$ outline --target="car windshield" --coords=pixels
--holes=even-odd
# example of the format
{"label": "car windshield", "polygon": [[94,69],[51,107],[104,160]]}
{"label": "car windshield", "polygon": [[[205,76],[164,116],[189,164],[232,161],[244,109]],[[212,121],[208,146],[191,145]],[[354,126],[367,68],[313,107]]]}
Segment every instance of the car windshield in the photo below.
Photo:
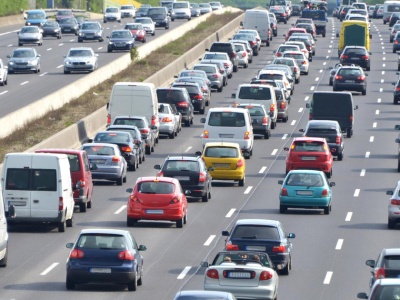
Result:
{"label": "car windshield", "polygon": [[62,19],[58,22],[61,24],[73,24],[77,23],[77,20],[74,18],[64,18],[66,19]]}
{"label": "car windshield", "polygon": [[142,30],[142,25],[140,24],[127,24],[125,27],[125,29],[134,30]]}
{"label": "car windshield", "polygon": [[127,6],[121,6],[121,10],[130,10],[134,9],[134,7],[130,5],[125,5]]}
{"label": "car windshield", "polygon": [[285,184],[289,186],[312,186],[319,187],[324,186],[324,181],[321,175],[319,174],[310,174],[304,173],[298,174],[300,173],[293,173],[295,174],[290,174],[286,180]]}
{"label": "car windshield", "polygon": [[106,11],[106,13],[117,13],[118,12],[118,8],[107,8]]}
{"label": "car windshield", "polygon": [[27,19],[45,19],[45,15],[41,13],[29,13],[27,17]]}
{"label": "car windshield", "polygon": [[114,31],[113,33],[112,31],[111,38],[127,38],[131,37],[130,32],[128,31]]}
{"label": "car windshield", "polygon": [[35,26],[33,27],[24,27],[21,29],[21,33],[37,33],[39,32],[39,28]]}
{"label": "car windshield", "polygon": [[68,53],[68,57],[89,57],[93,56],[91,51],[89,50],[84,50],[78,49],[80,50],[76,49],[78,50],[70,50],[69,55]]}
{"label": "car windshield", "polygon": [[74,154],[67,154],[67,155],[69,162],[70,166],[70,170],[71,172],[75,172],[80,171],[80,165],[78,155]]}
{"label": "car windshield", "polygon": [[55,22],[50,22],[46,23],[42,26],[45,27],[57,27],[57,24],[59,23]]}
{"label": "car windshield", "polygon": [[88,249],[109,250],[119,250],[126,249],[127,242],[124,236],[120,235],[112,234],[94,233],[96,234],[81,234],[75,246],[75,247],[81,249]]}
{"label": "car windshield", "polygon": [[234,230],[231,235],[232,240],[233,239],[257,239],[276,240],[280,240],[280,237],[279,232],[277,227],[269,226],[247,225],[239,225],[241,226],[236,226]]}
{"label": "car windshield", "polygon": [[128,134],[124,132],[102,132],[95,135],[94,142],[117,143],[127,143],[130,141],[129,138]]}
{"label": "car windshield", "polygon": [[114,121],[113,125],[128,125],[135,126],[139,128],[144,128],[146,127],[146,123],[143,120],[139,119],[118,118]]}
{"label": "car windshield", "polygon": [[22,58],[22,57],[26,58],[30,58],[35,57],[35,55],[34,51],[30,50],[15,50],[12,57]]}
{"label": "car windshield", "polygon": [[175,188],[174,184],[169,182],[151,181],[146,181],[138,183],[138,188],[137,188],[139,193],[146,194],[170,194],[174,193]]}
{"label": "car windshield", "polygon": [[57,15],[60,16],[70,15],[73,13],[70,11],[58,11]]}
{"label": "car windshield", "polygon": [[325,152],[325,146],[322,142],[316,141],[315,142],[311,141],[295,141],[291,148],[293,150],[291,151],[308,152]]}
{"label": "car windshield", "polygon": [[215,147],[207,147],[205,152],[204,155],[204,156],[208,157],[221,158],[235,158],[239,157],[238,149],[233,147],[230,147],[219,146]]}
{"label": "car windshield", "polygon": [[186,3],[173,3],[173,9],[188,8],[188,4]]}
{"label": "car windshield", "polygon": [[199,165],[197,161],[172,160],[167,160],[163,166],[163,171],[181,171],[185,172],[185,171],[189,172],[190,171],[195,172],[199,172]]}
{"label": "car windshield", "polygon": [[213,263],[213,265],[218,265],[223,264],[230,265],[228,264],[237,265],[261,264],[266,267],[272,267],[269,259],[267,254],[263,253],[250,253],[246,251],[247,252],[239,252],[223,253],[219,253],[217,257],[215,259]]}
{"label": "car windshield", "polygon": [[107,146],[89,145],[83,147],[83,151],[84,149],[88,155],[95,155],[108,156],[112,156],[116,155],[116,154],[113,147]]}
{"label": "car windshield", "polygon": [[99,25],[91,23],[83,23],[81,28],[84,30],[98,30],[100,29]]}

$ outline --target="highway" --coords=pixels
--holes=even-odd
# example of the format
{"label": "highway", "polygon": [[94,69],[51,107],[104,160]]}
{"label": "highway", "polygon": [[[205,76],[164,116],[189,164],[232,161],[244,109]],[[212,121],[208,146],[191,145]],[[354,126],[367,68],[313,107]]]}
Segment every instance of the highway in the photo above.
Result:
{"label": "highway", "polygon": [[[368,292],[370,268],[365,265],[365,259],[375,259],[382,248],[399,247],[397,230],[387,230],[387,206],[389,198],[384,191],[394,189],[397,178],[397,146],[394,141],[398,134],[393,127],[400,123],[399,116],[400,106],[393,105],[391,82],[396,81],[397,55],[392,53],[388,27],[379,20],[373,20],[371,30],[373,37],[371,41],[371,70],[367,76],[368,85],[366,97],[354,93],[354,100],[359,108],[355,113],[354,135],[351,139],[345,138],[345,152],[343,161],[334,161],[332,181],[335,182],[332,211],[330,215],[323,215],[322,211],[304,210],[292,211],[286,215],[279,214],[279,180],[284,178],[286,153],[283,148],[289,145],[293,137],[300,136],[299,129],[305,128],[308,118],[308,111],[304,106],[314,90],[333,90],[328,85],[329,67],[338,62],[336,33],[340,28],[340,21],[329,19],[326,38],[318,37],[316,52],[308,76],[302,76],[295,89],[289,109],[289,122],[278,124],[269,140],[256,139],[252,158],[247,161],[245,187],[239,187],[231,182],[214,182],[210,202],[190,201],[187,224],[181,229],[176,228],[174,223],[141,222],[135,227],[129,229],[139,244],[147,245],[148,250],[144,253],[144,282],[136,292],[128,292],[125,287],[101,285],[79,285],[75,291],[67,291],[65,287],[65,264],[69,251],[64,244],[74,242],[81,229],[96,227],[126,229],[126,189],[133,186],[139,176],[156,175],[153,165],[162,163],[166,155],[193,153],[201,149],[202,125],[197,114],[193,126],[183,129],[175,140],[162,139],[156,148],[136,172],[128,172],[128,182],[121,187],[105,182],[95,184],[93,207],[86,213],[75,212],[74,226],[59,234],[55,228],[21,226],[10,228],[8,267],[0,270],[1,300],[61,299],[111,299],[170,300],[178,290],[199,289],[203,288],[204,268],[199,267],[201,260],[211,261],[217,252],[223,249],[224,239],[221,235],[222,230],[230,229],[238,218],[260,218],[281,220],[287,232],[294,232],[297,236],[293,240],[292,269],[289,276],[280,276],[279,300],[313,300],[356,299],[357,292]],[[240,83],[248,82],[273,56],[272,51],[285,40],[282,36],[294,21],[293,17],[287,25],[279,24],[278,37],[274,38],[270,47],[264,47],[249,68],[236,72],[222,93],[212,93],[211,107],[232,105],[231,94]],[[51,68],[43,64],[43,71],[61,73],[55,66],[62,64],[62,57],[53,53]],[[16,79],[30,80],[35,74],[10,76],[10,87]],[[57,76],[44,76],[50,82],[57,82]],[[0,57],[7,48],[1,47]],[[59,44],[55,39],[53,47]]]}

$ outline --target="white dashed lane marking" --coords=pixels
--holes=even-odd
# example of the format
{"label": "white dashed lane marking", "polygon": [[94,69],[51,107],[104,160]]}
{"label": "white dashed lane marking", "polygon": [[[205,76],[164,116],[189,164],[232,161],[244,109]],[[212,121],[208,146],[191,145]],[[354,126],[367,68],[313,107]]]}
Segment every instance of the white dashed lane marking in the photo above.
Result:
{"label": "white dashed lane marking", "polygon": [[380,111],[378,110],[376,110],[375,113],[377,115],[379,115]]}
{"label": "white dashed lane marking", "polygon": [[347,222],[351,221],[352,215],[353,213],[352,212],[348,212],[346,216],[345,221]]}
{"label": "white dashed lane marking", "polygon": [[343,243],[344,240],[342,239],[338,239],[335,249],[336,250],[341,250]]}
{"label": "white dashed lane marking", "polygon": [[360,192],[360,189],[356,189],[354,193],[353,197],[358,197]]}
{"label": "white dashed lane marking", "polygon": [[374,136],[370,136],[369,142],[373,142],[374,140]]}
{"label": "white dashed lane marking", "polygon": [[206,241],[204,244],[204,246],[209,246],[212,242],[216,236],[217,235],[211,235]]}
{"label": "white dashed lane marking", "polygon": [[226,215],[226,216],[224,217],[229,218],[235,213],[236,209],[234,208],[230,209],[230,210]]}
{"label": "white dashed lane marking", "polygon": [[184,151],[187,152],[193,148],[190,146]]}
{"label": "white dashed lane marking", "polygon": [[30,82],[28,81],[24,81],[26,82],[23,82],[19,85],[24,85]]}
{"label": "white dashed lane marking", "polygon": [[181,279],[179,280],[183,279],[190,270],[192,268],[189,266],[185,267],[184,269],[177,278],[177,279]]}
{"label": "white dashed lane marking", "polygon": [[278,150],[279,149],[274,149],[271,154],[272,155],[276,155],[276,154]]}
{"label": "white dashed lane marking", "polygon": [[298,112],[301,113],[303,110],[303,108],[299,108]]}
{"label": "white dashed lane marking", "polygon": [[375,128],[377,127],[377,122],[373,122],[373,123],[372,127]]}
{"label": "white dashed lane marking", "polygon": [[328,271],[323,282],[323,284],[329,284],[332,277],[333,273],[332,271]]}
{"label": "white dashed lane marking", "polygon": [[115,214],[120,214],[125,208],[126,210],[127,205],[122,205],[124,206],[121,206],[118,210],[113,213]]}
{"label": "white dashed lane marking", "polygon": [[8,92],[9,91],[4,91],[0,93],[0,95],[2,95]]}
{"label": "white dashed lane marking", "polygon": [[264,171],[268,168],[265,166],[261,168],[259,172],[260,174],[266,172]]}
{"label": "white dashed lane marking", "polygon": [[254,186],[251,186],[247,187],[247,188],[244,193],[245,194],[249,194],[253,187]]}
{"label": "white dashed lane marking", "polygon": [[282,137],[282,139],[286,139],[288,135],[289,134],[284,134]]}
{"label": "white dashed lane marking", "polygon": [[60,264],[58,263],[54,263],[52,264],[41,273],[40,275],[44,276],[45,275],[46,275],[53,269],[58,265]]}
{"label": "white dashed lane marking", "polygon": [[361,178],[362,177],[365,176],[366,170],[364,169],[362,169],[360,173]]}
{"label": "white dashed lane marking", "polygon": [[365,157],[365,158],[369,158],[370,156],[370,152],[366,152]]}

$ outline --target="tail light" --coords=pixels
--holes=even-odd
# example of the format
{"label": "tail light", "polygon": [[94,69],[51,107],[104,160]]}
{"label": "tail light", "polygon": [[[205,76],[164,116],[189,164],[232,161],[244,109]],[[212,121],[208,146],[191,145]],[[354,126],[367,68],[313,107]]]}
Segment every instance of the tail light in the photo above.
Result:
{"label": "tail light", "polygon": [[230,65],[229,63],[224,63],[224,67],[228,68]]}
{"label": "tail light", "polygon": [[184,102],[178,102],[177,105],[179,107],[183,107],[187,108],[188,107],[188,103],[183,101]]}
{"label": "tail light", "polygon": [[339,75],[336,75],[335,78],[335,80],[339,80],[343,79],[343,77]]}
{"label": "tail light", "polygon": [[297,73],[298,69],[297,71],[297,67],[294,67],[294,73]]}
{"label": "tail light", "polygon": [[343,59],[347,59],[350,57],[348,55],[342,54],[341,57]]}
{"label": "tail light", "polygon": [[396,89],[395,89],[397,92],[400,91],[400,87],[396,87]]}
{"label": "tail light", "polygon": [[120,162],[120,157],[116,156],[115,155],[112,159],[112,162]]}
{"label": "tail light", "polygon": [[170,117],[164,117],[164,119],[163,117],[161,121],[164,123],[168,123],[173,121],[172,120]]}
{"label": "tail light", "polygon": [[271,279],[273,276],[273,274],[271,272],[267,271],[262,271],[260,274],[259,280],[262,281]]}
{"label": "tail light", "polygon": [[151,125],[156,125],[157,116],[153,115],[152,116],[151,121]]}
{"label": "tail light", "polygon": [[212,74],[212,77],[217,79],[221,77],[221,75],[219,74]]}
{"label": "tail light", "polygon": [[222,75],[224,73],[224,69],[219,69],[219,71]]}
{"label": "tail light", "polygon": [[118,259],[123,260],[134,261],[134,256],[131,251],[127,250],[123,251],[122,251],[118,253]]}
{"label": "tail light", "polygon": [[263,125],[268,125],[268,118],[267,117],[263,117],[262,122]]}
{"label": "tail light", "polygon": [[275,110],[275,105],[274,104],[270,104],[270,112],[274,112]]}
{"label": "tail light", "polygon": [[63,197],[59,197],[59,203],[58,210],[61,211],[62,211],[64,207],[63,203],[64,205],[63,201]]}
{"label": "tail light", "polygon": [[282,188],[281,192],[281,196],[288,196],[288,193],[286,188]]}
{"label": "tail light", "polygon": [[200,172],[199,175],[199,180],[197,181],[201,182],[205,182],[206,180],[206,173],[202,172]]}
{"label": "tail light", "polygon": [[390,205],[400,205],[400,200],[395,199],[391,199],[390,203],[392,204]]}
{"label": "tail light", "polygon": [[239,168],[244,166],[244,162],[242,158],[241,158],[237,161],[236,168]]}
{"label": "tail light", "polygon": [[322,192],[321,196],[323,197],[327,197],[328,195],[328,190],[326,189],[325,188]]}
{"label": "tail light", "polygon": [[277,52],[276,55],[277,57],[281,57],[282,55],[282,53],[281,52]]}
{"label": "tail light", "polygon": [[250,139],[250,132],[246,131],[244,134],[244,139],[246,140]]}
{"label": "tail light", "polygon": [[203,133],[203,138],[209,138],[209,134],[208,130],[204,130]]}
{"label": "tail light", "polygon": [[353,115],[350,115],[349,120],[350,118],[350,122],[353,122]]}
{"label": "tail light", "polygon": [[141,134],[149,134],[149,131],[151,130],[143,128],[141,129],[140,130]]}
{"label": "tail light", "polygon": [[281,109],[285,109],[286,107],[286,103],[285,102],[281,102],[280,105],[280,106]]}
{"label": "tail light", "polygon": [[125,147],[121,147],[121,151],[124,152],[132,152],[132,149],[128,146],[123,146]]}
{"label": "tail light", "polygon": [[275,245],[272,249],[272,252],[277,252],[282,253],[287,252],[286,248],[285,246],[281,244],[282,245],[276,246]]}
{"label": "tail light", "polygon": [[163,177],[164,175],[162,171],[161,171],[157,173],[158,178],[159,177]]}
{"label": "tail light", "polygon": [[76,184],[76,188],[78,188],[78,189],[86,186],[86,183],[84,179],[81,179],[77,181]]}
{"label": "tail light", "polygon": [[380,268],[376,271],[375,276],[376,277],[374,278],[379,279],[385,278],[386,274],[385,275],[385,270],[384,268]]}
{"label": "tail light", "polygon": [[129,198],[130,202],[133,203],[142,203],[139,198],[134,195],[131,195]]}
{"label": "tail light", "polygon": [[282,13],[281,16],[286,17],[286,13]]}
{"label": "tail light", "polygon": [[232,242],[228,242],[226,245],[226,250],[229,251],[237,251],[239,250],[239,246],[231,243]]}
{"label": "tail light", "polygon": [[111,115],[109,114],[107,114],[107,125],[110,125],[111,123]]}
{"label": "tail light", "polygon": [[242,52],[242,58],[245,58],[247,56],[247,52]]}
{"label": "tail light", "polygon": [[369,56],[367,55],[365,55],[360,58],[364,60],[369,60]]}
{"label": "tail light", "polygon": [[359,76],[355,79],[362,81],[366,80],[365,79],[365,76],[363,75]]}
{"label": "tail light", "polygon": [[170,204],[175,204],[179,203],[181,199],[177,197],[174,197],[170,202]]}
{"label": "tail light", "polygon": [[339,145],[339,143],[340,145],[342,140],[340,136],[336,136],[336,138],[335,143]]}
{"label": "tail light", "polygon": [[250,41],[250,45],[253,46],[257,43],[254,41]]}
{"label": "tail light", "polygon": [[236,58],[236,53],[231,53],[230,56],[230,58]]}
{"label": "tail light", "polygon": [[219,275],[217,270],[215,269],[209,269],[208,271],[207,269],[206,275],[207,277],[215,279],[219,279]]}
{"label": "tail light", "polygon": [[84,252],[82,250],[78,249],[73,249],[70,253],[69,258],[74,259],[80,259],[84,257]]}
{"label": "tail light", "polygon": [[341,12],[342,16],[343,15],[347,13],[344,11]]}
{"label": "tail light", "polygon": [[302,63],[303,65],[307,65],[305,64],[308,62],[304,61]]}
{"label": "tail light", "polygon": [[201,89],[203,93],[207,92],[208,89],[206,87],[202,87]]}

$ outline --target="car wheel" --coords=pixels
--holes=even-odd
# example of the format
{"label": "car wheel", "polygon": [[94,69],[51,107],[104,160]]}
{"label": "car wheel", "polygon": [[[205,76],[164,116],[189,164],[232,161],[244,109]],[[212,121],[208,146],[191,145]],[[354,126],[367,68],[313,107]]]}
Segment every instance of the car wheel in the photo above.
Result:
{"label": "car wheel", "polygon": [[333,86],[333,81],[331,80],[329,80],[329,86]]}
{"label": "car wheel", "polygon": [[204,195],[203,195],[201,199],[202,199],[202,202],[208,202],[209,196],[208,192]]}
{"label": "car wheel", "polygon": [[73,227],[73,213],[71,217],[71,218],[66,220],[66,227]]}
{"label": "car wheel", "polygon": [[249,63],[252,63],[253,61],[253,59],[249,59]]}
{"label": "car wheel", "polygon": [[71,280],[67,278],[66,283],[66,289],[69,290],[74,290],[75,288],[75,283]]}
{"label": "car wheel", "polygon": [[137,282],[137,285],[140,286],[143,284],[143,271],[140,277]]}
{"label": "car wheel", "polygon": [[90,209],[92,208],[92,198],[91,200],[87,202],[87,208]]}
{"label": "car wheel", "polygon": [[203,107],[203,108],[199,110],[199,114],[204,115],[205,113],[205,107]]}
{"label": "car wheel", "polygon": [[154,152],[155,151],[154,146],[155,148],[155,144],[153,144],[153,146],[151,148],[151,152]]}
{"label": "car wheel", "polygon": [[66,224],[65,220],[63,221],[58,223],[58,231],[61,232],[65,232]]}
{"label": "car wheel", "polygon": [[188,121],[185,121],[185,125],[186,127],[190,127],[190,120],[186,120]]}
{"label": "car wheel", "polygon": [[271,124],[271,129],[275,129],[276,125],[276,121],[274,122],[273,120]]}
{"label": "car wheel", "polygon": [[145,151],[146,154],[150,155],[151,153],[151,148],[146,146]]}
{"label": "car wheel", "polygon": [[341,152],[338,156],[338,160],[341,161],[343,160],[343,152]]}
{"label": "car wheel", "polygon": [[[238,66],[234,66],[233,68],[233,72],[238,72]],[[231,76],[232,78],[232,73]]]}
{"label": "car wheel", "polygon": [[393,39],[391,37],[390,39],[390,43],[393,43]]}
{"label": "car wheel", "polygon": [[389,218],[388,219],[388,228],[390,229],[394,229],[396,224],[396,223]]}
{"label": "car wheel", "polygon": [[366,89],[362,91],[362,95],[366,95]]}
{"label": "car wheel", "polygon": [[331,208],[330,204],[328,207],[324,208],[324,213],[325,215],[329,215]]}
{"label": "car wheel", "polygon": [[119,186],[122,186],[123,184],[123,176],[122,174],[120,178],[116,180],[116,184]]}
{"label": "car wheel", "polygon": [[128,167],[130,171],[136,171],[136,161],[134,161],[134,163],[129,165]]}
{"label": "car wheel", "polygon": [[173,23],[175,19],[171,18],[171,20]]}
{"label": "car wheel", "polygon": [[169,138],[172,139],[176,138],[175,137],[175,132],[171,132],[173,133],[169,134]]}
{"label": "car wheel", "polygon": [[146,39],[145,37],[142,41],[142,43],[146,43]]}
{"label": "car wheel", "polygon": [[183,218],[181,218],[181,219],[176,221],[176,227],[179,228],[183,228]]}
{"label": "car wheel", "polygon": [[194,125],[193,124],[194,120],[193,122],[194,116],[192,114],[192,118],[190,120],[190,125]]}
{"label": "car wheel", "polygon": [[232,73],[228,75],[228,79],[232,78],[233,74]]}
{"label": "car wheel", "polygon": [[81,38],[80,40],[78,37],[78,43],[82,43],[83,42]]}
{"label": "car wheel", "polygon": [[155,31],[150,35],[155,36]]}
{"label": "car wheel", "polygon": [[23,43],[18,43],[18,46],[23,46]]}
{"label": "car wheel", "polygon": [[266,139],[269,139],[271,135],[271,133],[269,129],[264,135],[265,140]]}
{"label": "car wheel", "polygon": [[351,137],[353,134],[353,130],[351,129],[347,129],[347,138],[351,138]]}
{"label": "car wheel", "polygon": [[183,223],[186,224],[187,224],[187,210],[186,213],[183,219]]}
{"label": "car wheel", "polygon": [[281,214],[286,213],[287,209],[288,208],[284,205],[280,204],[280,212]]}
{"label": "car wheel", "polygon": [[109,53],[112,53],[114,51],[111,49],[107,49],[108,54]]}
{"label": "car wheel", "polygon": [[282,119],[282,122],[286,123],[288,120],[288,116],[286,116],[286,117]]}
{"label": "car wheel", "polygon": [[332,176],[333,171],[332,170],[332,166],[330,171],[325,173],[327,177],[327,178],[331,178]]}
{"label": "car wheel", "polygon": [[246,64],[242,67],[247,68],[248,68],[248,64]]}
{"label": "car wheel", "polygon": [[8,254],[8,248],[6,244],[6,252],[3,258],[3,259],[0,260],[0,267],[2,267],[2,268],[7,266]]}
{"label": "car wheel", "polygon": [[86,212],[87,208],[87,204],[85,203],[80,203],[79,206],[80,212]]}
{"label": "car wheel", "polygon": [[298,84],[300,82],[300,78],[296,79],[298,78],[295,79],[295,84]]}
{"label": "car wheel", "polygon": [[239,181],[238,185],[239,183],[239,186],[244,186],[245,182],[245,176],[240,180]]}
{"label": "car wheel", "polygon": [[370,67],[369,65],[366,69],[366,71],[370,71]]}
{"label": "car wheel", "polygon": [[127,227],[134,227],[134,226],[137,222],[137,220],[135,219],[133,219],[127,216]]}
{"label": "car wheel", "polygon": [[289,266],[291,262],[291,259],[289,259],[289,261],[285,267],[286,268],[283,268],[280,272],[281,275],[289,275]]}
{"label": "car wheel", "polygon": [[137,274],[136,274],[134,279],[129,283],[128,283],[127,287],[128,285],[128,290],[131,291],[136,291],[137,287]]}

